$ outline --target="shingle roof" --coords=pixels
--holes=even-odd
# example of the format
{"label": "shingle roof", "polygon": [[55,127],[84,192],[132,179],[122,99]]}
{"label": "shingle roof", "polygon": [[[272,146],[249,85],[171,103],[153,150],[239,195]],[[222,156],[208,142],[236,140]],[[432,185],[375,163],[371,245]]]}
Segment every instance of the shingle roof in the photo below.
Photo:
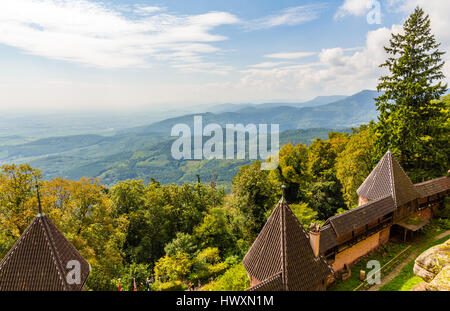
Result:
{"label": "shingle roof", "polygon": [[320,253],[323,254],[328,250],[338,245],[339,243],[336,234],[334,230],[331,226],[330,224],[323,226],[320,231],[320,238],[319,243]]}
{"label": "shingle roof", "polygon": [[274,276],[269,278],[255,286],[251,287],[248,291],[282,291],[284,290],[283,286],[282,277],[282,273],[280,272]]}
{"label": "shingle roof", "polygon": [[283,198],[277,205],[243,261],[245,267],[249,274],[251,275],[262,283],[276,275],[281,273],[281,282],[283,290],[307,290],[313,287],[333,273],[331,268],[322,256],[316,258],[310,245],[309,236],[291,210]]}
{"label": "shingle roof", "polygon": [[368,224],[373,221],[390,213],[394,211],[395,207],[394,202],[391,196],[387,196],[387,197],[376,200],[365,204],[341,214],[331,217],[324,224],[331,224],[338,237],[349,233]]}
{"label": "shingle roof", "polygon": [[435,194],[444,192],[450,189],[450,178],[446,176],[442,177],[420,183],[414,185],[416,189],[420,195],[421,198],[423,198],[434,195]]}
{"label": "shingle roof", "polygon": [[408,176],[390,151],[388,151],[383,157],[358,189],[357,194],[369,200],[374,200],[391,195],[393,198],[396,206],[400,206],[419,197],[419,195]]}
{"label": "shingle roof", "polygon": [[[0,263],[0,291],[64,291],[81,290],[87,278],[90,271],[90,267],[88,263],[53,224],[46,215],[39,214],[14,245]],[[72,275],[67,276],[70,271],[75,271],[76,267],[67,264],[74,259],[80,263],[80,284],[69,284]]]}

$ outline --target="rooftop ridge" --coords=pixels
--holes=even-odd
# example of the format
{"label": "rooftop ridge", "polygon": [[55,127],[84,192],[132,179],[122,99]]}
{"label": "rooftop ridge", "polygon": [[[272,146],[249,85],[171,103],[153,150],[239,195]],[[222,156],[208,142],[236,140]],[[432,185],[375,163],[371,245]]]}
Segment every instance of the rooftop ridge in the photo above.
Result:
{"label": "rooftop ridge", "polygon": [[389,148],[387,153],[389,161],[388,162],[389,174],[390,178],[391,190],[392,197],[395,203],[396,206],[397,204],[397,200],[395,191],[394,174],[393,169],[393,165],[392,161],[394,160],[391,152]]}
{"label": "rooftop ridge", "polygon": [[432,179],[424,181],[419,183],[415,183],[414,186],[418,186],[423,185],[434,182],[439,180],[443,180],[449,178],[450,178],[449,176],[442,176],[440,177],[439,177]]}
{"label": "rooftop ridge", "polygon": [[340,214],[329,217],[324,223],[325,224],[321,227],[324,228],[325,226],[329,226],[333,227],[333,225],[329,221],[355,212],[362,209],[367,208],[367,206],[374,205],[379,202],[393,197],[391,195],[387,195],[387,196],[371,201],[359,206],[352,209],[346,211]]}
{"label": "rooftop ridge", "polygon": [[42,227],[42,230],[44,230],[44,235],[46,238],[55,264],[56,268],[64,289],[67,290],[67,285],[62,276],[64,273],[64,269],[62,264],[60,255],[55,245],[55,242],[52,235],[50,233],[50,229],[49,231],[48,225],[45,220],[49,219],[46,217],[41,217],[40,216],[39,221]]}

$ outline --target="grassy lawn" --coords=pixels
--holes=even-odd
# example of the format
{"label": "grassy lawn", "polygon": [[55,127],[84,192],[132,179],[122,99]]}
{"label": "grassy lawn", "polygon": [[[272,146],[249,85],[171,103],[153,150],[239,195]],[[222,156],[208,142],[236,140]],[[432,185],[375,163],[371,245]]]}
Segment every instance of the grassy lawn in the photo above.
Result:
{"label": "grassy lawn", "polygon": [[[340,279],[337,280],[327,288],[327,290],[334,291],[352,291],[362,283],[359,278],[360,274],[360,270],[367,270],[367,262],[371,260],[378,260],[382,266],[391,260],[399,253],[408,247],[408,244],[393,242],[392,241],[387,243],[383,246],[372,252],[360,259],[358,263],[351,267],[352,274],[350,278],[344,281]],[[411,252],[411,247],[401,255],[396,261],[397,264],[403,259],[407,257]],[[389,271],[383,269],[382,274],[391,272],[390,270],[394,268],[396,264],[394,263],[389,266]]]}
{"label": "grassy lawn", "polygon": [[[397,276],[388,283],[381,287],[379,291],[408,291],[417,284],[423,281],[420,277],[418,277],[414,274],[413,269],[415,263],[415,259],[409,262],[400,272]],[[450,237],[448,236],[437,240],[429,242],[419,248],[418,256],[427,249],[436,245],[441,244],[450,239]]]}

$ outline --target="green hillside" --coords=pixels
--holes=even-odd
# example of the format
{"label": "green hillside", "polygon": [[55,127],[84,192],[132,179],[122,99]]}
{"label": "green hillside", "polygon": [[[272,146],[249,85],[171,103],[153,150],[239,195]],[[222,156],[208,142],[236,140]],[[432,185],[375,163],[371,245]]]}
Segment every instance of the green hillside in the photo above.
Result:
{"label": "green hillside", "polygon": [[[132,143],[130,138],[129,144],[135,149],[124,147],[122,151],[112,154],[108,154],[108,146],[100,147],[105,141],[100,142],[100,144],[87,147],[76,148],[68,152],[35,157],[28,162],[34,167],[43,170],[45,179],[49,179],[58,176],[76,180],[82,177],[99,177],[103,184],[112,185],[121,180],[132,179],[142,179],[148,182],[153,178],[163,183],[169,183],[174,182],[180,184],[187,182],[192,182],[196,180],[196,174],[200,175],[202,180],[210,180],[212,172],[217,175],[217,183],[227,185],[236,174],[241,166],[253,162],[249,160],[193,160],[179,161],[172,158],[170,149],[174,138],[157,138],[161,141],[142,147],[135,147],[144,144],[141,136],[134,136],[139,142]],[[297,145],[300,141],[308,145],[316,138],[326,139],[331,129],[318,128],[303,130],[291,130],[280,133],[280,146],[290,142]],[[149,142],[157,140],[154,136],[147,137]],[[110,145],[112,147],[119,145],[121,140]],[[103,156],[98,150],[105,150]]]}

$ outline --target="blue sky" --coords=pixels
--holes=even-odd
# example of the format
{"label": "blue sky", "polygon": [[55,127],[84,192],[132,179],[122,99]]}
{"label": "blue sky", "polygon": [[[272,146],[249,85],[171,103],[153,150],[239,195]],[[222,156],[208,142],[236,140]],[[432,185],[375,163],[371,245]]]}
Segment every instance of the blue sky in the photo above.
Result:
{"label": "blue sky", "polygon": [[[350,94],[369,88],[374,89],[381,71],[377,66],[385,59],[383,48],[392,32],[399,32],[403,21],[416,5],[421,5],[431,17],[433,30],[445,51],[450,45],[448,14],[450,5],[436,0],[377,0],[308,1],[280,0],[276,1],[250,0],[209,1],[203,0],[178,1],[72,0],[1,0],[0,8],[0,108],[13,109],[162,109],[201,104],[240,102],[303,101],[319,95]],[[369,22],[367,15],[379,16],[379,23]],[[446,74],[450,71],[447,63]]]}

